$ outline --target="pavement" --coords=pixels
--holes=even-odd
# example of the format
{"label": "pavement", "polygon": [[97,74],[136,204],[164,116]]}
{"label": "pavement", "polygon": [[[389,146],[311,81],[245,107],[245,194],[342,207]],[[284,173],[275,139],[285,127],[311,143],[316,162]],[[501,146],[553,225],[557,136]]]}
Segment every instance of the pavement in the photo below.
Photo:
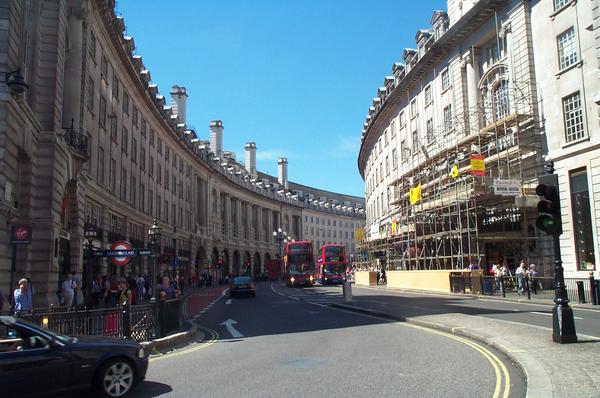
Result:
{"label": "pavement", "polygon": [[[383,310],[362,296],[354,296],[352,301],[344,304],[330,304],[332,307],[405,322],[448,332],[482,342],[494,347],[505,353],[521,367],[527,379],[527,398],[565,397],[586,398],[600,398],[600,338],[578,334],[578,342],[571,344],[559,344],[552,342],[552,329],[502,320],[455,313],[404,317],[400,308],[389,306]],[[401,295],[404,290],[388,288],[384,286],[361,287],[355,286],[354,289],[383,290]],[[596,306],[577,304],[577,308],[584,308],[595,311],[600,309]],[[415,293],[411,289],[405,291]]]}

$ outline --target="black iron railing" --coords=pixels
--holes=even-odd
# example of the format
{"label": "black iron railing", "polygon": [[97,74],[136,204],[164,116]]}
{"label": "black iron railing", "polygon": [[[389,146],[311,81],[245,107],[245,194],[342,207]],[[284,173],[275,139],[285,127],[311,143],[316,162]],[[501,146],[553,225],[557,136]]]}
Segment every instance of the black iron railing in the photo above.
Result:
{"label": "black iron railing", "polygon": [[18,316],[60,334],[72,336],[91,335],[121,338],[127,338],[137,341],[146,341],[165,336],[180,329],[180,299],[173,299],[154,303],[90,310],[85,309],[69,310],[65,307],[54,307],[36,310],[30,314],[19,314]]}
{"label": "black iron railing", "polygon": [[[552,301],[555,296],[554,277],[522,277],[513,274],[501,277],[489,276],[485,276],[478,272],[473,273],[457,271],[450,274],[450,291],[456,293],[464,293],[501,296],[506,297],[518,297],[530,299],[545,299]],[[576,301],[582,303],[598,304],[598,281],[591,282],[590,278],[565,278],[565,284],[568,298],[572,301]]]}
{"label": "black iron railing", "polygon": [[66,143],[69,148],[79,155],[87,159],[89,156],[88,137],[85,135],[75,131],[71,130],[67,130],[62,136]]}

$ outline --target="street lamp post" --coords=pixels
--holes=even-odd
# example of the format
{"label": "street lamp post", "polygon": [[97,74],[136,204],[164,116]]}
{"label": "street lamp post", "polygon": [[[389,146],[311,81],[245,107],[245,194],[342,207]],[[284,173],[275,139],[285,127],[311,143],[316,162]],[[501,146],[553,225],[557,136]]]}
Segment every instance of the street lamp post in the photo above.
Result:
{"label": "street lamp post", "polygon": [[173,250],[173,256],[172,265],[173,271],[172,276],[172,280],[174,284],[177,288],[179,288],[177,279],[176,275],[177,275],[178,260],[177,251],[177,237],[176,232],[177,234],[176,226],[174,226],[172,234]]}
{"label": "street lamp post", "polygon": [[284,272],[284,266],[282,252],[282,246],[284,242],[287,243],[288,239],[287,233],[280,227],[275,231],[273,231],[273,235],[276,240],[278,244],[278,250],[280,265],[280,280],[282,280]]}
{"label": "street lamp post", "polygon": [[148,230],[148,234],[150,238],[151,243],[152,259],[151,278],[151,282],[150,287],[152,292],[151,301],[155,302],[156,298],[156,285],[157,281],[156,270],[157,255],[156,250],[156,244],[163,230],[159,227],[156,219],[154,219],[153,224]]}
{"label": "street lamp post", "polygon": [[92,263],[93,251],[93,241],[97,234],[97,228],[95,223],[90,223],[89,216],[87,221],[84,225],[84,237],[87,241],[86,260],[86,277],[87,303],[90,308],[93,302],[92,298],[93,296],[93,279],[92,275],[93,271]]}

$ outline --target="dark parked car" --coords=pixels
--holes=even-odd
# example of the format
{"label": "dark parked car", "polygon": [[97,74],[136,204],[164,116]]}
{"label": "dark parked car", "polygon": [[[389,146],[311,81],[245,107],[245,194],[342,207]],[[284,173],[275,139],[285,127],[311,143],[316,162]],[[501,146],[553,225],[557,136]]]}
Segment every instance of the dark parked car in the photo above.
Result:
{"label": "dark parked car", "polygon": [[57,334],[16,317],[10,316],[0,316],[0,397],[20,397],[25,396],[62,393],[68,390],[94,388],[102,397],[122,397],[129,393],[135,385],[144,379],[148,365],[148,358],[141,345],[132,341],[92,336],[84,336],[75,338]]}
{"label": "dark parked car", "polygon": [[229,292],[230,297],[238,296],[243,294],[247,294],[256,297],[256,289],[254,283],[250,277],[240,276],[242,277],[234,277],[230,283]]}

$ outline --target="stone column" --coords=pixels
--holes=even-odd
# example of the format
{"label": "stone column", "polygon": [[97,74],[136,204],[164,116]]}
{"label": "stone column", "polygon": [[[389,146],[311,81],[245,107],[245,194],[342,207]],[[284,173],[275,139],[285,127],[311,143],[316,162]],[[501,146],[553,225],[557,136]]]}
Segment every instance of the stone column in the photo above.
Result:
{"label": "stone column", "polygon": [[82,76],[82,68],[83,48],[82,44],[83,38],[83,20],[84,12],[80,6],[69,6],[68,23],[68,27],[67,31],[69,47],[67,49],[67,58],[65,64],[65,74],[68,78],[64,79],[63,116],[63,126],[70,126],[73,119],[73,126],[76,131],[80,131],[80,115],[82,95],[81,96]]}
{"label": "stone column", "polygon": [[480,99],[478,84],[479,80],[478,61],[478,49],[472,48],[465,56],[463,59],[466,72],[467,94],[467,105],[466,110],[468,113],[469,127],[469,134],[475,134],[479,130],[480,118],[480,112],[482,108],[479,105],[479,97]]}
{"label": "stone column", "polygon": [[262,209],[260,206],[256,206],[257,210],[256,212],[257,216],[256,229],[255,235],[257,243],[259,244],[261,243],[264,235],[263,228],[262,213]]}

